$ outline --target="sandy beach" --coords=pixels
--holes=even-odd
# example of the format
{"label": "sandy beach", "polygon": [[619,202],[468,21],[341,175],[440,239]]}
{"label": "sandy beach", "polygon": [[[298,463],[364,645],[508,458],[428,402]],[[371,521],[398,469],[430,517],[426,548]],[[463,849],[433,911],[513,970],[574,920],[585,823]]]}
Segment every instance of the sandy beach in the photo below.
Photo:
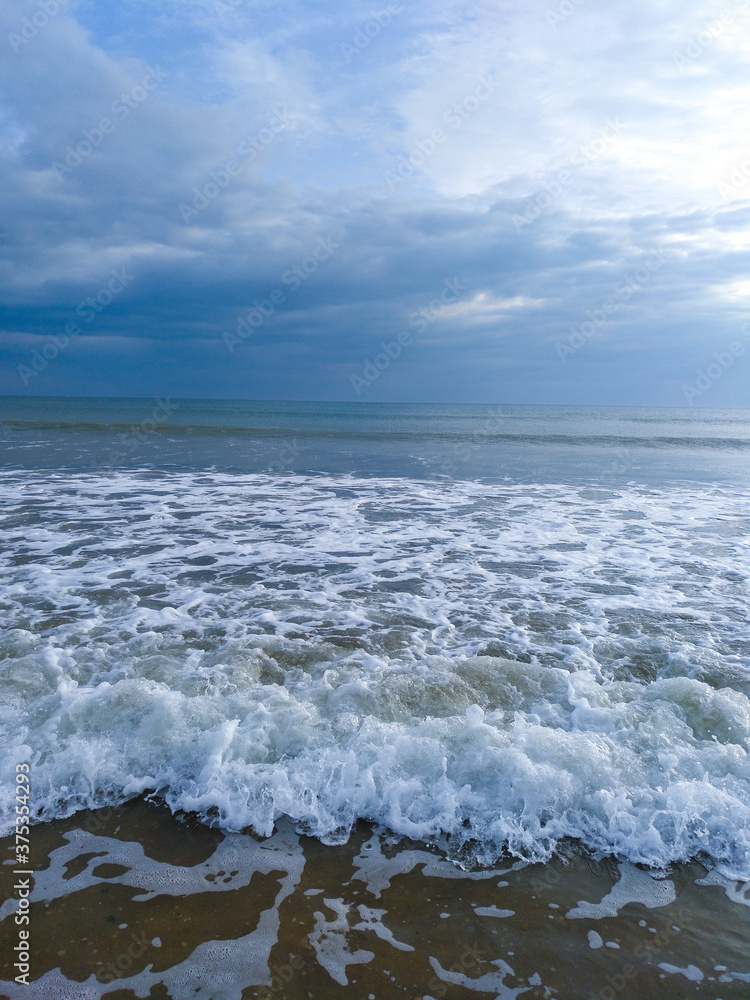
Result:
{"label": "sandy beach", "polygon": [[189,818],[175,819],[166,808],[137,800],[120,807],[82,813],[33,828],[35,882],[29,912],[32,947],[30,987],[14,984],[10,959],[17,930],[6,903],[0,925],[0,997],[79,1000],[98,997],[200,1000],[395,998],[449,1000],[473,996],[621,1000],[704,998],[723,1000],[746,998],[750,979],[750,887],[709,876],[701,865],[675,866],[664,878],[615,859],[592,860],[571,844],[549,864],[521,866],[508,862],[464,873],[435,847],[380,837],[361,823],[347,844],[333,847],[295,834],[291,823],[281,822],[273,836],[262,840],[245,833],[224,835]]}

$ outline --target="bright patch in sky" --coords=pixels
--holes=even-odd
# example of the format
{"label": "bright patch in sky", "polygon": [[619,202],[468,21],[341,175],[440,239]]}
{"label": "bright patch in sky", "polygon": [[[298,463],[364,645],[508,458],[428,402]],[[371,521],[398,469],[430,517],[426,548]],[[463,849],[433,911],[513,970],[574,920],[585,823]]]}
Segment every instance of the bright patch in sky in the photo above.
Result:
{"label": "bright patch in sky", "polygon": [[[532,0],[522,3],[380,0],[376,4],[254,0],[23,0],[0,10],[0,159],[1,393],[351,399],[350,373],[386,339],[409,327],[416,334],[408,355],[371,389],[371,400],[684,404],[682,387],[713,354],[746,337],[750,264],[750,125],[746,83],[750,61],[750,1],[641,0],[625,5],[601,5],[588,0]],[[698,405],[747,405],[748,364],[741,359]],[[273,309],[237,353],[228,351],[225,334],[276,291]],[[560,348],[610,298],[617,306],[584,347],[570,354]],[[450,280],[466,289],[418,330],[409,318],[425,310]],[[52,337],[73,336],[60,362],[36,372],[32,361]],[[625,297],[616,291],[656,253],[666,260]],[[113,273],[125,268],[133,277],[116,293],[107,292]],[[85,302],[98,302],[90,323]]]}

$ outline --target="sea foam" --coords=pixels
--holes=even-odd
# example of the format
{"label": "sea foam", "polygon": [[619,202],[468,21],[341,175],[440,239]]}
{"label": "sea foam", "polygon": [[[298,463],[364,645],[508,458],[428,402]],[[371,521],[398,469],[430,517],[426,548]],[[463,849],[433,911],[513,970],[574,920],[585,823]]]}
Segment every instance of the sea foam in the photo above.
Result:
{"label": "sea foam", "polygon": [[14,823],[15,763],[31,762],[33,815],[42,820],[147,793],[233,832],[249,827],[266,836],[284,814],[327,843],[342,842],[360,817],[411,838],[441,842],[465,862],[492,862],[505,851],[530,861],[548,858],[562,838],[579,838],[588,849],[659,867],[700,854],[710,857],[725,877],[750,877],[750,672],[747,605],[748,497],[733,491],[679,487],[608,490],[320,477],[171,475],[4,477],[3,599],[18,625],[2,639],[3,741],[14,748],[1,765],[3,833]]}

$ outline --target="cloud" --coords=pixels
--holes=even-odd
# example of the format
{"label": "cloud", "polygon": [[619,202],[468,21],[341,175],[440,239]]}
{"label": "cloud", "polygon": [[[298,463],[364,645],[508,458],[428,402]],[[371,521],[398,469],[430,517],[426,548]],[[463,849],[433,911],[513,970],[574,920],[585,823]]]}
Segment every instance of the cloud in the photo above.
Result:
{"label": "cloud", "polygon": [[[85,3],[34,0],[0,13],[0,41],[5,48],[0,115],[0,319],[3,348],[1,392],[83,393],[352,398],[349,376],[455,276],[468,286],[465,298],[441,314],[390,369],[369,388],[371,399],[658,403],[680,405],[683,379],[732,341],[747,318],[750,149],[742,79],[748,64],[750,3],[644,2],[612,10],[590,3],[405,3],[364,31],[385,4],[284,3],[131,1],[115,10]],[[82,326],[58,361],[23,383],[18,368],[71,321]],[[276,289],[287,296],[232,355],[224,339],[241,316]],[[612,296],[618,309],[569,357],[558,350]],[[85,302],[105,293],[113,272],[126,267],[134,277],[88,324],[81,322]],[[745,404],[740,359],[705,401]],[[334,233],[341,246],[294,287],[284,279]],[[668,261],[627,297],[616,291],[657,249]]]}

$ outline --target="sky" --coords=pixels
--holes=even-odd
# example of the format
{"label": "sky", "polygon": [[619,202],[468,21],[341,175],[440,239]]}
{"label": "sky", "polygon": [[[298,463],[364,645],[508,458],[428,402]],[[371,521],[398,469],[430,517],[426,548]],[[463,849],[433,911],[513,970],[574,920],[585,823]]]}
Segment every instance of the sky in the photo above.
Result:
{"label": "sky", "polygon": [[750,406],[750,2],[746,0],[526,0],[519,2],[265,0],[0,0],[0,394],[497,403]]}

